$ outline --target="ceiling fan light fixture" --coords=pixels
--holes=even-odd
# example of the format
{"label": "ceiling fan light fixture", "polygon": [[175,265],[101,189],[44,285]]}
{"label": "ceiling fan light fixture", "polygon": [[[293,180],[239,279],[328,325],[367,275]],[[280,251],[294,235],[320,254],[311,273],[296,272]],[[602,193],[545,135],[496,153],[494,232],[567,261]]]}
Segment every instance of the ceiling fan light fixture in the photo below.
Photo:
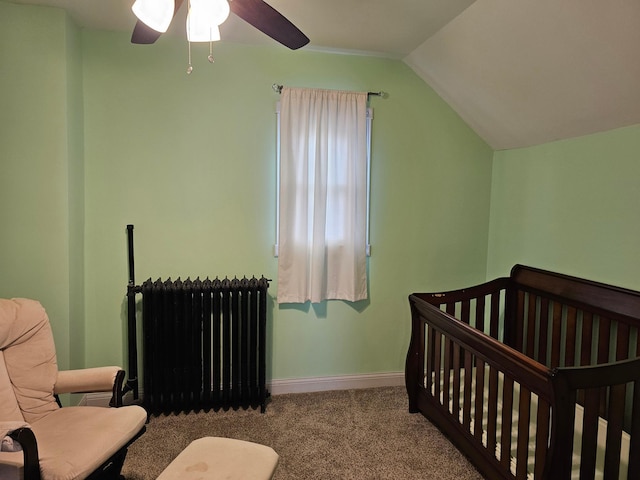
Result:
{"label": "ceiling fan light fixture", "polygon": [[199,42],[211,42],[218,41],[221,39],[219,30],[217,26],[206,26],[200,29],[196,28],[187,29],[187,38],[188,42],[192,43]]}
{"label": "ceiling fan light fixture", "polygon": [[[208,11],[207,14],[209,17],[211,22],[219,26],[228,18],[230,13],[230,8],[228,0],[209,0],[203,2],[206,3]],[[196,0],[201,2],[204,0]]]}
{"label": "ceiling fan light fixture", "polygon": [[224,22],[228,17],[230,12],[230,8],[227,0],[190,0],[186,24],[187,36],[188,42],[207,42],[220,40],[220,35],[218,26]]}
{"label": "ceiling fan light fixture", "polygon": [[174,14],[175,6],[174,0],[136,0],[132,7],[133,12],[139,20],[149,27],[158,32],[162,33],[166,32],[170,24]]}
{"label": "ceiling fan light fixture", "polygon": [[204,21],[200,18],[192,16],[190,11],[187,17],[187,39],[189,43],[198,42],[209,42],[218,41],[221,39],[218,25]]}

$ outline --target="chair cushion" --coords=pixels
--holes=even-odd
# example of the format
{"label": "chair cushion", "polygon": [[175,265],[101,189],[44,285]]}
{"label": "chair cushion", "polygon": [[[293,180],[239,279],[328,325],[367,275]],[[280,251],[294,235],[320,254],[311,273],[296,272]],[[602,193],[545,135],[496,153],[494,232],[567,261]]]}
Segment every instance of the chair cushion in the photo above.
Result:
{"label": "chair cushion", "polygon": [[0,421],[25,421],[19,408],[13,387],[9,378],[4,359],[4,352],[0,349]]}
{"label": "chair cushion", "polygon": [[[85,478],[125,445],[143,428],[147,418],[146,410],[138,406],[129,406],[117,408],[83,406],[81,407],[67,407],[54,411],[31,426],[37,440],[42,478],[46,480],[76,480]],[[0,452],[0,479],[5,480],[22,480],[23,452]]]}
{"label": "chair cushion", "polygon": [[84,478],[91,473],[125,445],[142,429],[147,419],[146,411],[140,406],[129,406],[118,408],[79,406],[58,409],[31,425],[38,443],[41,471],[44,479],[69,480]]}
{"label": "chair cushion", "polygon": [[46,312],[39,302],[26,299],[0,299],[0,348],[3,352],[6,367],[19,406],[25,421],[31,424],[59,408],[53,395],[54,386],[57,376],[57,367],[54,340]]}

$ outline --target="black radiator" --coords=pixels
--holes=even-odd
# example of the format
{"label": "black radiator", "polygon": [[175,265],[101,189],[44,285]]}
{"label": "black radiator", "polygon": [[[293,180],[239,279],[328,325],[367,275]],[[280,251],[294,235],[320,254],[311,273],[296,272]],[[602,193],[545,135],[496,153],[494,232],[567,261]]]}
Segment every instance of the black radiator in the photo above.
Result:
{"label": "black radiator", "polygon": [[130,279],[128,291],[129,319],[129,361],[134,363],[133,378],[127,385],[137,399],[137,359],[135,331],[135,294],[142,294],[142,343],[143,405],[150,414],[172,413],[217,409],[260,407],[264,413],[268,394],[265,382],[267,294],[269,282],[266,278],[210,280],[147,280],[140,287],[133,284],[131,225],[130,236]]}
{"label": "black radiator", "polygon": [[249,407],[265,409],[265,340],[267,279],[222,280],[147,281],[142,284],[143,352],[143,383],[144,403],[149,412],[153,414],[214,408]]}

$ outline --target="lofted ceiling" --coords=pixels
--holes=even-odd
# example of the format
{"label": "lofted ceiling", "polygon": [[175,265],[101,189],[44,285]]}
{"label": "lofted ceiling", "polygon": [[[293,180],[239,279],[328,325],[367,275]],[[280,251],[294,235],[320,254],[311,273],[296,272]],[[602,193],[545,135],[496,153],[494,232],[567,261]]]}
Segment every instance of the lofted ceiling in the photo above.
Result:
{"label": "lofted ceiling", "polygon": [[[495,150],[529,146],[640,123],[640,0],[283,0],[266,0],[296,25],[312,40],[306,49],[376,55],[403,60],[419,75]],[[92,29],[131,31],[136,20],[130,9],[133,0],[11,0],[16,2],[63,7],[80,26]],[[221,27],[222,40],[250,44],[278,44],[232,15]],[[169,34],[184,36],[184,5],[169,30]]]}

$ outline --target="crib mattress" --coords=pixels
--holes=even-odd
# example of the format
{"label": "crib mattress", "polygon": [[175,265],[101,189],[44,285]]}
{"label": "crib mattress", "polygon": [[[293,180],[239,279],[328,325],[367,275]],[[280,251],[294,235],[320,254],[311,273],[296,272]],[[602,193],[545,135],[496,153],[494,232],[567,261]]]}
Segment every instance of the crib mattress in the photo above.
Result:
{"label": "crib mattress", "polygon": [[[582,406],[576,404],[575,414],[573,454],[571,479],[580,480],[580,452],[582,441],[584,410]],[[536,413],[538,397],[532,393],[531,398],[531,412],[529,426],[529,449],[527,471],[527,478],[533,480],[534,476],[535,442],[537,423]],[[518,434],[518,416],[517,399],[520,393],[520,385],[514,380],[511,438],[512,451],[509,452],[511,472],[515,477],[517,468],[515,447]],[[604,458],[606,446],[607,420],[600,418],[597,432],[596,480],[603,479]],[[627,480],[627,472],[629,453],[630,437],[627,433],[623,432],[621,447],[619,480]],[[474,366],[472,376],[470,401],[471,415],[470,433],[475,432],[475,410],[476,376]],[[498,411],[502,411],[502,404],[504,375],[499,371],[498,378]],[[460,396],[458,405],[463,405],[464,399],[464,381],[465,371],[463,367],[460,371]],[[486,410],[483,414],[482,438],[483,446],[487,446],[487,414]],[[444,405],[444,375],[440,374],[440,403]],[[449,398],[453,399],[453,370],[449,377]],[[497,415],[496,432],[502,432],[502,415]],[[502,459],[501,445],[497,442],[495,454],[497,460]],[[488,387],[483,388],[483,405],[488,405]],[[459,424],[464,425],[463,411],[461,406],[458,413]],[[448,411],[453,414],[454,403],[452,399],[448,403]],[[431,382],[430,395],[435,396],[434,382]],[[485,379],[489,378],[489,366],[485,366]],[[425,379],[425,388],[429,390],[426,377]]]}

